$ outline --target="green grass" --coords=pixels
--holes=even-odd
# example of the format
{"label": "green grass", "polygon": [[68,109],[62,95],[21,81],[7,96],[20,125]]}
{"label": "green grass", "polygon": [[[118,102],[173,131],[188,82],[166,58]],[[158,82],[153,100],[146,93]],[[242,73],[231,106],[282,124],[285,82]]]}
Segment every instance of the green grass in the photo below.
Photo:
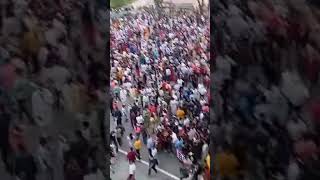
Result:
{"label": "green grass", "polygon": [[135,0],[110,0],[110,7],[115,9],[120,8],[133,2]]}

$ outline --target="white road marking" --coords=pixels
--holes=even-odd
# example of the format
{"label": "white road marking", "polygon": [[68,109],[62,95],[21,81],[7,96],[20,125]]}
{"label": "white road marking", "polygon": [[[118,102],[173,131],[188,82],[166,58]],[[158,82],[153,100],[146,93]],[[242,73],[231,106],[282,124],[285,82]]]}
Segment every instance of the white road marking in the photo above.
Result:
{"label": "white road marking", "polygon": [[[181,179],[176,176],[158,167],[157,166],[157,170],[166,175],[170,177],[175,180],[179,180]],[[127,155],[127,152],[121,149],[119,149],[119,152],[125,155]],[[149,163],[143,160],[138,161],[146,165],[147,166],[149,166]]]}

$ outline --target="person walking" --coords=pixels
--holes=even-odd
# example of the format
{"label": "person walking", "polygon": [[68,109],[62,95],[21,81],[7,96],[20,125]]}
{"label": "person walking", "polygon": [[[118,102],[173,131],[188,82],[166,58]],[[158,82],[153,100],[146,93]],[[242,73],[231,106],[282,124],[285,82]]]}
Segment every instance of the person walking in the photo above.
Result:
{"label": "person walking", "polygon": [[132,129],[136,128],[135,127],[136,121],[136,113],[134,108],[137,106],[133,106],[130,111],[130,121]]}
{"label": "person walking", "polygon": [[134,144],[135,135],[134,137],[132,133],[130,133],[129,136],[127,136],[128,143],[130,148],[133,147],[133,142]]}
{"label": "person walking", "polygon": [[142,147],[142,143],[140,139],[138,138],[137,138],[134,143],[134,147],[137,154],[137,157],[140,161],[141,159],[140,151]]}
{"label": "person walking", "polygon": [[116,149],[116,152],[118,152],[118,148],[119,148],[118,142],[116,137],[116,133],[114,130],[110,132],[110,139],[111,143],[115,145]]}
{"label": "person walking", "polygon": [[134,162],[129,162],[129,175],[127,179],[128,180],[135,180],[135,178],[136,166]]}
{"label": "person walking", "polygon": [[124,131],[122,126],[117,126],[115,132],[116,130],[116,139],[120,147],[121,145],[122,147],[122,139],[123,131]]}
{"label": "person walking", "polygon": [[128,107],[125,106],[127,105],[122,105],[121,114],[122,112],[122,120],[125,120],[123,121],[128,122],[128,118],[129,120],[128,116],[128,112],[127,111]]}
{"label": "person walking", "polygon": [[134,147],[130,147],[130,150],[127,154],[127,158],[130,164],[130,162],[135,162],[137,154],[136,153],[133,148]]}
{"label": "person walking", "polygon": [[122,124],[122,113],[119,109],[118,107],[117,107],[114,112],[114,116],[116,120],[117,126],[121,126]]}
{"label": "person walking", "polygon": [[151,175],[151,170],[153,169],[155,172],[156,173],[158,172],[156,168],[156,167],[158,164],[158,160],[156,154],[157,156],[157,150],[154,146],[151,151],[151,155],[149,157],[149,164],[148,175]]}
{"label": "person walking", "polygon": [[152,156],[152,150],[155,145],[153,140],[151,136],[149,134],[149,137],[147,141],[147,145],[149,156]]}
{"label": "person walking", "polygon": [[147,145],[147,142],[148,138],[147,140],[148,136],[145,126],[143,126],[142,131],[141,135],[142,134],[143,143],[146,145]]}

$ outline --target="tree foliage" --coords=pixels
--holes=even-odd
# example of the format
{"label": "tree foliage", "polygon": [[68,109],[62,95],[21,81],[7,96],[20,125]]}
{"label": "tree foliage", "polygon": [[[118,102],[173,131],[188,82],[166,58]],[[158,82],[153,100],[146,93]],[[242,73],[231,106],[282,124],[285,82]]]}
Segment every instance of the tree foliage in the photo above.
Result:
{"label": "tree foliage", "polygon": [[202,16],[203,12],[204,14],[205,2],[204,0],[197,0],[198,4],[199,12]]}

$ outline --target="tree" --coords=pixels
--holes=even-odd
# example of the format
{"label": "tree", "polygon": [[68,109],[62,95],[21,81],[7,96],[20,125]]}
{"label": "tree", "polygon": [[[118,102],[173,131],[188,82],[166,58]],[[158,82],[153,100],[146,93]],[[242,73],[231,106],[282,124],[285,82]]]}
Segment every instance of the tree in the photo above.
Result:
{"label": "tree", "polygon": [[199,11],[200,15],[203,15],[204,11],[203,13],[205,5],[205,4],[204,0],[197,0],[198,4]]}
{"label": "tree", "polygon": [[158,17],[160,17],[162,5],[163,5],[163,0],[154,0],[156,11],[157,9]]}
{"label": "tree", "polygon": [[157,7],[161,7],[163,2],[163,0],[154,0],[154,2]]}

